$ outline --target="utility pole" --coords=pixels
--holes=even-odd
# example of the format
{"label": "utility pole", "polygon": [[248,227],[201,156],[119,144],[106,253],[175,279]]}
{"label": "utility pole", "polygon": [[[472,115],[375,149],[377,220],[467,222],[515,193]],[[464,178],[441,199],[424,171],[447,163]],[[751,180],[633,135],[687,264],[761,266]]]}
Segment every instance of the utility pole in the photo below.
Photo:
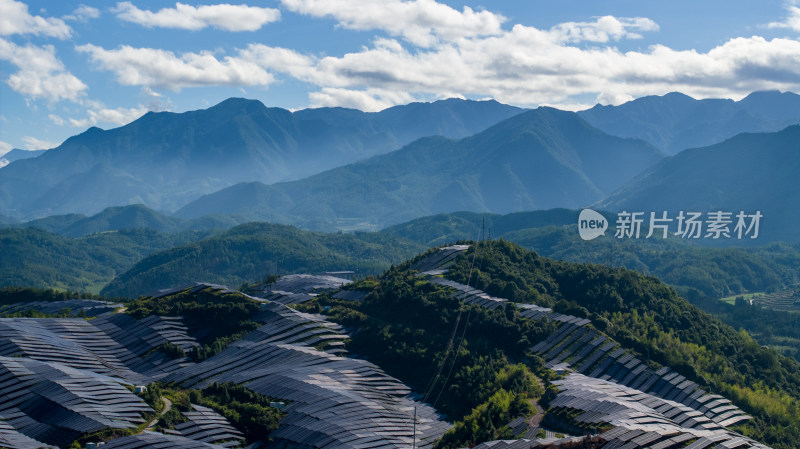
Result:
{"label": "utility pole", "polygon": [[412,449],[416,449],[416,429],[417,413],[417,409],[415,405],[414,410],[413,426],[413,430]]}

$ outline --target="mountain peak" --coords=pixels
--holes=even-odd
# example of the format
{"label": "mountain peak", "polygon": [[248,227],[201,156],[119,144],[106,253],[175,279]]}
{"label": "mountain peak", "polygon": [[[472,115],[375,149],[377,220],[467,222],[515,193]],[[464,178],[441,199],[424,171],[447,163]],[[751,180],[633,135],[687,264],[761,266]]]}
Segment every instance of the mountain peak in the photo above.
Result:
{"label": "mountain peak", "polygon": [[692,100],[696,100],[696,99],[690,96],[680,92],[670,92],[664,95],[663,94],[663,98],[668,99],[680,99],[685,100],[687,99]]}
{"label": "mountain peak", "polygon": [[740,106],[753,110],[765,116],[773,118],[790,117],[795,119],[800,117],[800,109],[797,108],[800,103],[800,96],[792,92],[781,92],[777,90],[771,90],[769,91],[758,91],[752,93],[738,102]]}
{"label": "mountain peak", "polygon": [[251,108],[266,109],[266,107],[261,101],[253,99],[249,99],[237,97],[231,97],[215,105],[208,109],[209,110],[225,109],[242,108]]}
{"label": "mountain peak", "polygon": [[755,100],[773,99],[778,99],[784,96],[794,96],[798,95],[791,92],[782,92],[778,90],[765,90],[761,91],[755,91],[751,93],[739,101],[743,102]]}

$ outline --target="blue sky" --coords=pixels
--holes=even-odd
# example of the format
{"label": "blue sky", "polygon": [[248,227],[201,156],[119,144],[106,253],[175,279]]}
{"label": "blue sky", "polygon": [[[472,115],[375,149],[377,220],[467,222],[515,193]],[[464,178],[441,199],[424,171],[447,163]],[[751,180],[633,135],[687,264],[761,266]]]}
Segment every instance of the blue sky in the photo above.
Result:
{"label": "blue sky", "polygon": [[374,111],[397,104],[450,97],[487,98],[521,106],[549,105],[575,110],[598,104],[618,104],[637,97],[680,91],[698,98],[741,98],[753,90],[800,91],[800,5],[791,1],[711,1],[595,0],[531,1],[337,0],[287,0],[239,2],[87,1],[81,2],[0,0],[0,155],[13,148],[50,148],[93,125],[108,129],[128,123],[149,110],[182,111],[205,108],[231,96],[260,99],[266,105],[294,109],[325,106],[342,106]]}

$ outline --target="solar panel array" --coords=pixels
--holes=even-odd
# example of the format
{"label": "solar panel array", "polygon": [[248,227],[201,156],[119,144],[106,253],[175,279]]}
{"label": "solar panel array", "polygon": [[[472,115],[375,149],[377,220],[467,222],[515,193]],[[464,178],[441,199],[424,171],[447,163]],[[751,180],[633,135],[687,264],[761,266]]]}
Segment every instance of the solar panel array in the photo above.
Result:
{"label": "solar panel array", "polygon": [[258,393],[289,402],[283,410],[287,413],[280,426],[271,436],[274,447],[321,447],[325,446],[391,448],[411,446],[414,438],[413,408],[417,409],[416,436],[418,448],[430,447],[449,427],[430,406],[414,401],[408,387],[365,360],[342,357],[335,350],[323,351],[313,347],[322,343],[341,342],[346,336],[339,325],[325,321],[322,316],[302,313],[278,303],[265,303],[255,319],[265,324],[261,327],[202,363],[184,368],[165,378],[166,382],[177,382],[186,387],[200,388],[213,382],[233,382],[241,384]]}
{"label": "solar panel array", "polygon": [[590,377],[613,381],[622,385],[641,390],[658,397],[681,403],[695,409],[717,424],[726,427],[751,418],[728,400],[718,395],[708,394],[694,382],[666,367],[654,369],[603,335],[587,327],[574,323],[564,322],[549,338],[533,347],[533,351],[544,357],[548,366],[562,365],[571,366],[575,370]]}
{"label": "solar panel array", "polygon": [[54,448],[54,446],[50,446],[29,437],[17,431],[10,425],[0,418],[0,447],[12,449],[23,449]]}
{"label": "solar panel array", "polygon": [[[605,336],[589,327],[590,320],[569,315],[555,313],[551,309],[529,304],[516,304],[523,309],[520,315],[533,319],[549,319],[560,322],[558,329],[545,340],[536,344],[532,350],[544,358],[548,367],[562,369],[569,368],[583,374],[573,378],[592,386],[594,381],[605,382],[623,389],[634,389],[650,401],[664,401],[684,408],[670,409],[668,418],[690,416],[686,419],[679,419],[678,423],[692,429],[697,425],[706,430],[712,429],[730,436],[731,445],[743,436],[723,430],[724,428],[752,418],[724,397],[707,393],[692,381],[666,367],[655,370]],[[509,303],[506,299],[493,297],[479,290],[441,277],[457,256],[467,250],[465,246],[443,248],[416,262],[422,276],[433,283],[453,289],[453,295],[466,303],[494,309]],[[626,440],[622,445],[627,449],[650,446],[638,443],[648,438],[642,438],[635,443]],[[750,441],[747,446],[743,442],[741,447],[766,447]],[[574,406],[583,404],[580,400],[569,402],[570,408],[579,408]],[[645,419],[663,419],[658,415],[648,415],[644,412]],[[630,422],[621,419],[614,425],[625,426]],[[557,397],[557,401],[569,396],[563,392]]]}
{"label": "solar panel array", "polygon": [[[45,362],[24,358],[0,357],[0,412],[0,420],[16,432],[47,444],[65,446],[82,434],[94,432],[107,428],[131,428],[143,422],[141,412],[153,412],[148,405],[126,388],[123,380],[51,362]],[[9,435],[0,439],[13,437],[14,433],[5,431],[0,426],[0,434]]]}
{"label": "solar panel array", "polygon": [[[142,423],[142,412],[153,411],[123,385],[144,384],[191,363],[188,359],[171,360],[163,353],[155,350],[160,345],[169,342],[188,349],[197,344],[188,334],[180,319],[154,316],[138,321],[127,315],[110,313],[88,320],[77,318],[36,319],[30,318],[0,318],[0,423],[0,447],[38,447],[45,443],[64,446],[80,435],[108,428],[127,428]],[[49,308],[53,303],[41,303]],[[76,302],[76,306],[87,307]]]}
{"label": "solar panel array", "polygon": [[19,303],[7,305],[0,305],[0,317],[31,311],[36,311],[45,314],[52,315],[64,313],[74,317],[82,314],[88,317],[93,317],[104,313],[111,312],[124,306],[122,304],[104,301],[81,299],[69,299],[71,300],[46,302],[42,301],[35,302]]}
{"label": "solar panel array", "polygon": [[225,446],[207,443],[187,438],[182,436],[170,435],[166,435],[154,432],[144,432],[146,433],[115,439],[110,441],[102,447],[105,449],[225,449]]}
{"label": "solar panel array", "polygon": [[244,435],[233,427],[227,419],[217,413],[212,409],[198,405],[192,405],[192,411],[182,412],[187,421],[174,426],[176,432],[182,436],[192,440],[207,443],[217,444],[223,447],[240,447],[245,440]]}
{"label": "solar panel array", "polygon": [[156,351],[158,347],[168,343],[178,346],[186,352],[191,351],[199,343],[188,334],[188,329],[183,323],[182,319],[178,317],[149,316],[141,320],[137,320],[126,314],[109,314],[90,321],[94,326],[101,330],[117,344],[119,349],[114,352],[115,356],[134,372],[145,375],[147,380],[160,378],[175,370],[192,363],[187,357],[172,359],[162,352]]}
{"label": "solar panel array", "polygon": [[423,257],[412,265],[411,269],[429,275],[434,275],[443,273],[455,260],[459,256],[465,252],[470,247],[467,245],[454,245],[440,248]]}
{"label": "solar panel array", "polygon": [[558,438],[530,439],[526,438],[514,440],[498,440],[481,443],[473,447],[473,449],[527,449],[547,445],[559,445],[569,443],[575,443],[584,440],[584,437],[567,437],[563,438]]}
{"label": "solar panel array", "polygon": [[573,372],[565,378],[552,382],[559,387],[560,393],[549,405],[554,408],[560,407],[583,411],[574,420],[588,425],[606,423],[616,427],[601,435],[608,443],[603,448],[684,448],[688,442],[693,442],[688,447],[699,449],[710,447],[732,447],[766,449],[766,446],[728,430],[693,408],[677,402],[660,398],[644,392],[611,381],[593,378]]}
{"label": "solar panel array", "polygon": [[294,304],[307,302],[322,292],[337,290],[343,286],[351,283],[351,280],[331,276],[300,274],[293,274],[280,277],[277,281],[270,285],[257,296],[267,300],[284,304]]}
{"label": "solar panel array", "polygon": [[121,359],[129,355],[133,356],[126,348],[122,347],[95,325],[94,320],[89,321],[77,318],[40,319],[25,318],[0,318],[0,356],[15,357],[26,357],[34,360],[56,362],[75,368],[140,382],[143,376],[129,369]]}
{"label": "solar panel array", "polygon": [[[242,383],[254,391],[288,402],[285,419],[273,436],[277,447],[332,444],[344,447],[407,447],[414,439],[413,409],[417,408],[416,437],[418,447],[428,447],[450,427],[430,406],[412,400],[409,388],[367,361],[343,357],[346,335],[338,324],[327,321],[323,316],[299,312],[279,303],[264,300],[261,309],[254,317],[262,326],[220,353],[199,364],[194,364],[187,359],[169,360],[155,349],[168,342],[189,350],[197,344],[179,318],[151,316],[139,321],[125,314],[106,314],[89,321],[81,319],[0,319],[0,355],[22,357],[32,363],[60,363],[78,378],[98,376],[125,390],[123,396],[139,400],[120,384],[125,382],[146,383],[152,380],[179,381],[189,387],[201,387],[213,381]],[[189,421],[174,428],[180,435],[161,435],[150,433],[115,440],[104,447],[200,447],[194,439],[208,443],[230,440],[218,447],[237,445],[242,434],[223,423],[224,418],[201,406],[186,415]],[[349,281],[330,277],[291,276],[277,284],[290,295],[338,288]],[[68,441],[83,433],[102,428],[102,422],[71,432],[61,432],[63,441]],[[4,437],[8,439],[21,432],[35,438],[28,427],[22,432],[17,421],[9,421]],[[41,404],[14,416],[26,420],[34,410],[51,410],[50,404]],[[224,287],[204,284],[185,287],[195,291],[211,288],[227,291]],[[85,390],[87,396],[104,394],[95,383]],[[17,375],[11,375],[10,382],[21,382]],[[164,290],[157,295],[167,295],[176,291]]]}
{"label": "solar panel array", "polygon": [[[365,360],[344,357],[345,330],[320,315],[302,313],[284,305],[306,301],[322,291],[334,291],[350,281],[328,276],[291,275],[282,278],[272,285],[254,319],[262,326],[207,360],[196,364],[186,358],[171,360],[157,348],[168,342],[188,351],[197,345],[179,318],[151,317],[138,321],[125,314],[105,313],[92,320],[0,318],[0,446],[27,448],[43,444],[64,444],[82,434],[105,428],[126,428],[142,422],[141,412],[150,409],[122,385],[141,384],[157,379],[199,389],[213,382],[236,382],[258,393],[286,402],[280,427],[271,435],[271,447],[350,447],[367,448],[430,447],[450,426],[429,406],[416,400],[408,387]],[[558,382],[561,391],[552,406],[582,411],[577,420],[589,424],[611,423],[616,428],[604,434],[608,449],[739,447],[765,448],[724,428],[749,417],[724,398],[703,392],[697,385],[665,367],[655,371],[611,340],[586,325],[591,321],[530,304],[520,305],[521,315],[533,319],[549,319],[560,323],[555,333],[532,348],[552,367],[579,371]],[[107,448],[182,447],[230,447],[242,443],[241,434],[214,411],[197,405],[168,436],[151,432],[110,441]],[[489,308],[504,307],[509,301],[440,277],[468,246],[456,245],[437,250],[415,262],[412,268],[432,282],[451,288],[463,302]],[[528,439],[486,443],[480,447],[501,449],[523,447],[543,441]],[[226,287],[200,283],[176,289],[158,291],[158,296],[210,288],[228,292]],[[340,299],[362,300],[365,292],[341,290],[333,294]],[[106,306],[74,303],[75,314]]]}
{"label": "solar panel array", "polygon": [[188,359],[171,360],[163,353],[155,350],[164,343],[173,343],[187,350],[197,344],[179,318],[150,316],[139,322],[126,314],[107,314],[91,320],[76,318],[37,319],[31,318],[0,318],[0,356],[27,357],[36,360],[57,362],[76,368],[125,379],[134,383],[146,383],[188,363]]}

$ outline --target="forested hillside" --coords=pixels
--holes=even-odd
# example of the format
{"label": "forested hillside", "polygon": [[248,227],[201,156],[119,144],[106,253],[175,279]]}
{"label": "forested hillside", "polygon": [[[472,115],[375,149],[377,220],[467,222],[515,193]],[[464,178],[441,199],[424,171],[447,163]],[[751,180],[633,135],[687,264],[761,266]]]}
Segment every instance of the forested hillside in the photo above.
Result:
{"label": "forested hillside", "polygon": [[[382,232],[428,245],[451,243],[461,239],[476,239],[482,233],[514,242],[547,257],[575,262],[588,262],[636,270],[655,276],[676,288],[680,294],[691,301],[720,298],[748,292],[771,291],[800,282],[800,245],[779,243],[753,248],[712,248],[699,246],[678,238],[618,239],[613,237],[613,230],[608,231],[605,237],[587,241],[581,240],[576,229],[578,211],[555,209],[551,210],[500,215],[463,212],[426,217],[386,228]],[[614,214],[608,214],[609,220],[615,220]]]}
{"label": "forested hillside", "polygon": [[472,276],[489,292],[514,291],[513,300],[552,305],[555,310],[590,318],[595,326],[620,342],[652,360],[672,367],[688,378],[711,390],[725,395],[754,417],[753,421],[740,427],[741,432],[776,447],[792,448],[800,435],[800,362],[775,354],[772,350],[759,346],[745,331],[738,331],[707,314],[677,295],[675,291],[657,279],[627,270],[594,265],[558,262],[536,256],[511,243],[497,242],[477,254],[474,266],[479,268],[471,273],[470,266],[474,264],[466,257],[458,260],[448,276],[465,283]]}
{"label": "forested hillside", "polygon": [[[736,330],[695,307],[658,279],[623,269],[558,261],[542,257],[509,242],[498,241],[472,248],[456,260],[445,277],[517,303],[530,303],[553,307],[556,312],[588,318],[597,329],[652,363],[667,365],[706,390],[725,395],[754,418],[734,428],[776,448],[792,448],[800,434],[800,363],[758,345],[746,332]],[[510,305],[492,310],[460,304],[457,296],[416,276],[410,261],[388,272],[380,278],[363,281],[346,288],[369,291],[364,303],[354,303],[323,296],[303,307],[313,310],[332,305],[328,317],[356,330],[348,348],[378,362],[389,372],[426,393],[457,421],[456,430],[443,440],[443,447],[458,447],[472,440],[463,436],[477,433],[492,438],[508,437],[502,421],[522,409],[518,398],[536,397],[531,387],[512,394],[491,381],[511,365],[522,362],[542,376],[541,360],[525,350],[551,332],[546,320],[533,321],[519,317],[519,310]],[[453,346],[457,357],[443,365],[452,375],[437,377],[436,370]],[[464,334],[463,346],[451,334],[458,336]],[[495,385],[494,389],[480,389],[478,385]],[[460,435],[459,428],[473,429]]]}
{"label": "forested hillside", "polygon": [[291,226],[262,223],[250,223],[238,226],[220,235],[169,249],[146,258],[137,263],[125,273],[117,277],[102,290],[104,295],[136,297],[157,290],[201,281],[218,283],[236,287],[244,283],[259,280],[270,274],[309,273],[345,270],[354,271],[360,276],[380,273],[394,263],[398,263],[421,250],[422,245],[378,233],[332,234],[300,230]]}
{"label": "forested hillside", "polygon": [[11,286],[52,288],[97,293],[114,277],[124,272],[141,259],[156,252],[208,236],[210,232],[190,231],[174,234],[165,234],[147,229],[100,233],[74,239],[37,229],[9,229],[0,229],[0,286]]}

